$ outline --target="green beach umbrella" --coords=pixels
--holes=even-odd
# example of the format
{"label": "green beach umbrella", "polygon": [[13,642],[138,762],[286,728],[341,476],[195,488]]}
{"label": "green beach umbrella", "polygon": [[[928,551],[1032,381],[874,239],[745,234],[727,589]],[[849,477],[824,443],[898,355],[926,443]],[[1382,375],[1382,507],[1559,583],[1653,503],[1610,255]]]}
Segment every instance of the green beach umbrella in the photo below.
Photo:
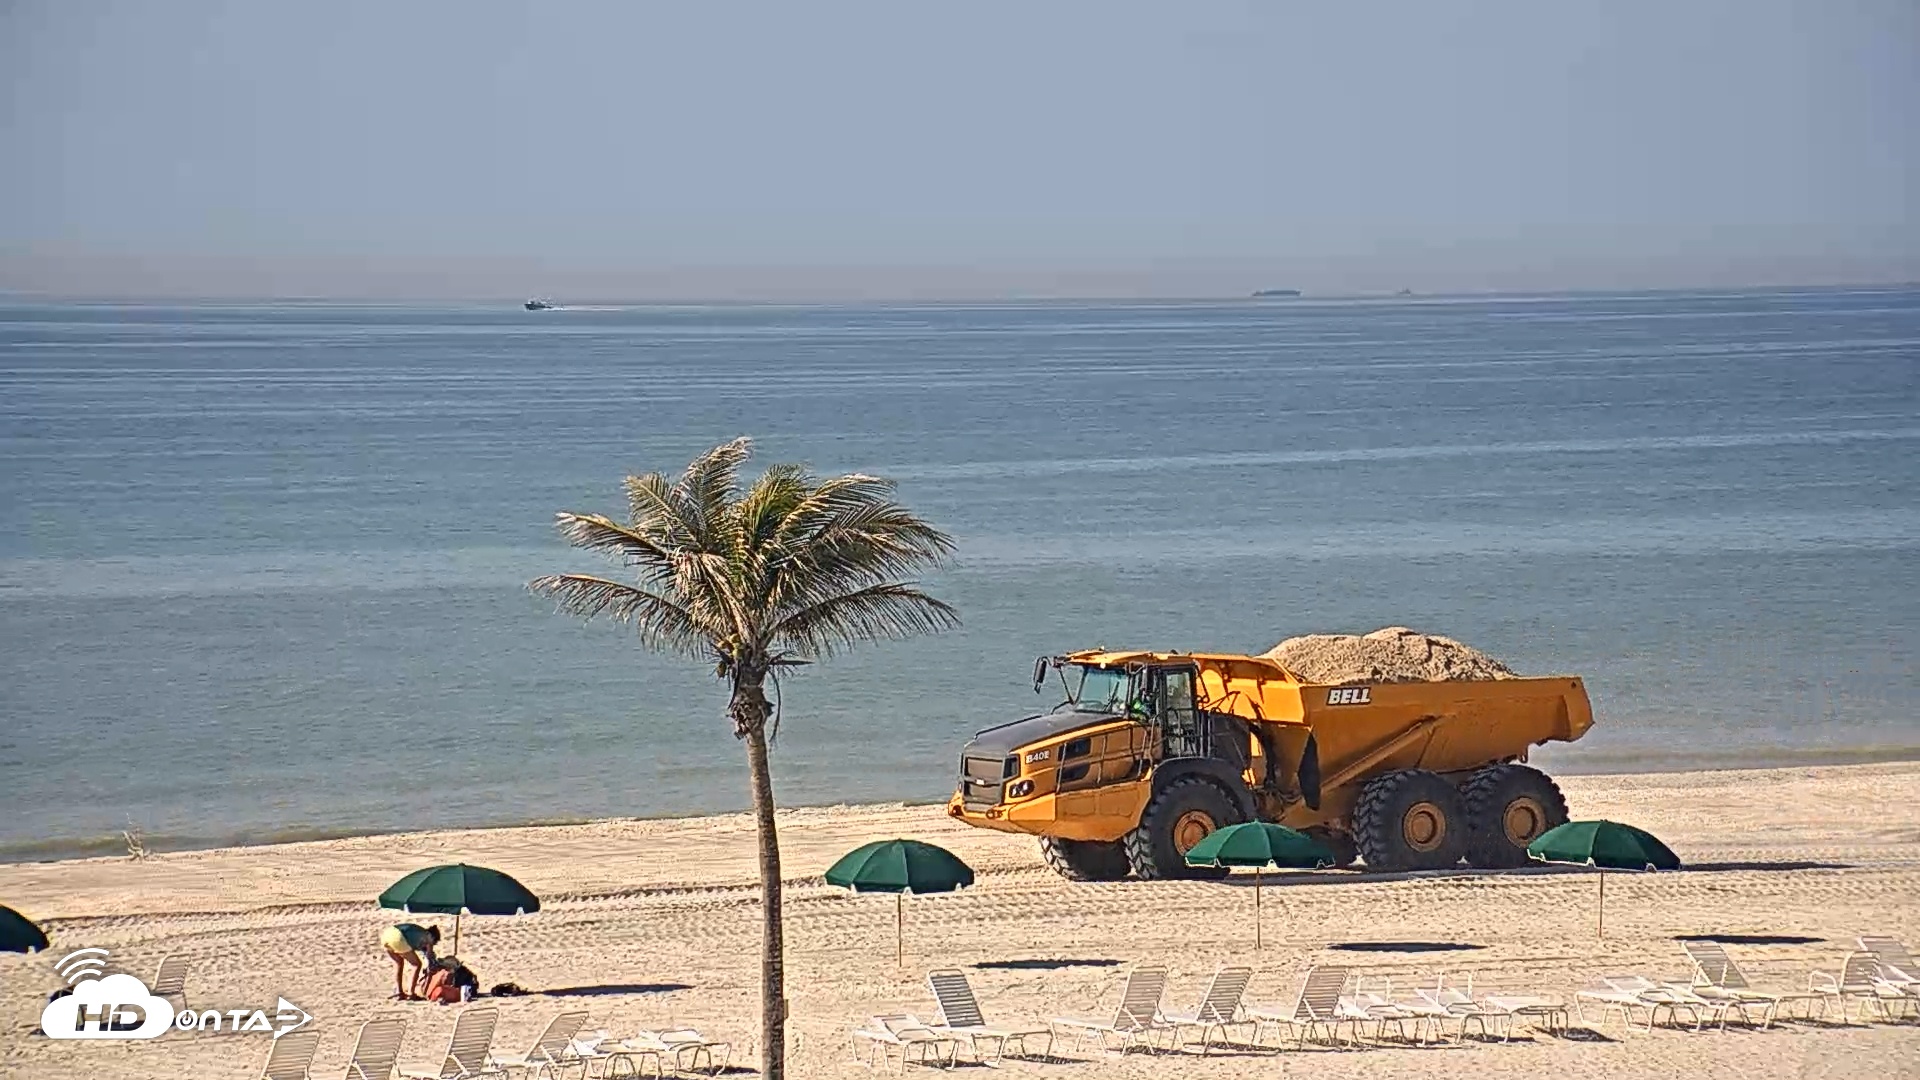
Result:
{"label": "green beach umbrella", "polygon": [[903,964],[903,896],[909,892],[919,894],[954,891],[974,883],[974,872],[955,855],[935,845],[907,839],[893,839],[868,843],[842,856],[824,875],[827,883],[854,891],[891,892],[896,894],[896,961]]}
{"label": "green beach umbrella", "polygon": [[12,908],[0,904],[0,951],[28,953],[49,948],[49,941],[45,933],[34,923]]}
{"label": "green beach umbrella", "polygon": [[1568,822],[1542,834],[1527,846],[1529,858],[1544,862],[1592,866],[1599,872],[1599,936],[1604,936],[1604,884],[1606,869],[1634,871],[1679,870],[1681,861],[1662,841],[1641,829],[1606,820]]}
{"label": "green beach umbrella", "polygon": [[408,874],[379,895],[379,906],[414,913],[452,914],[456,917],[452,954],[458,956],[460,919],[462,915],[512,915],[540,911],[540,900],[514,878],[500,871],[462,863],[428,867]]}
{"label": "green beach umbrella", "polygon": [[1212,831],[1186,852],[1184,858],[1189,865],[1251,867],[1255,869],[1255,913],[1256,949],[1261,948],[1261,895],[1263,872],[1268,865],[1284,869],[1317,869],[1337,865],[1337,858],[1324,844],[1297,830],[1267,822],[1247,822]]}

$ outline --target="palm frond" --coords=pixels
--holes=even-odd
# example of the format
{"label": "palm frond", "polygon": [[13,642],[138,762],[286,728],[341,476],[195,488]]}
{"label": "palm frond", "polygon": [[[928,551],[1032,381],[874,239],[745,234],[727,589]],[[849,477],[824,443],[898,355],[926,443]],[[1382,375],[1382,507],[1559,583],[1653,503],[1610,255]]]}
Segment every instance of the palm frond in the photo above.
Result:
{"label": "palm frond", "polygon": [[958,614],[951,606],[928,595],[912,583],[888,582],[867,586],[832,596],[786,614],[771,627],[769,637],[774,643],[803,657],[828,657],[856,642],[907,638],[919,634],[936,632],[959,625]]}
{"label": "palm frond", "polygon": [[673,573],[667,589],[701,625],[711,628],[717,639],[736,644],[754,639],[752,622],[739,591],[731,562],[725,555],[698,551],[680,551],[675,554]]}
{"label": "palm frond", "polygon": [[845,505],[813,529],[787,538],[771,562],[778,583],[773,598],[782,610],[795,610],[852,588],[907,577],[944,563],[953,546],[952,539],[892,501]]}
{"label": "palm frond", "polygon": [[676,548],[697,544],[696,528],[687,518],[685,510],[672,485],[662,474],[656,472],[627,478],[624,485],[627,497],[630,523],[638,531],[660,537],[663,547]]}
{"label": "palm frond", "polygon": [[694,612],[658,593],[596,576],[567,574],[545,576],[531,581],[527,587],[535,593],[553,597],[563,610],[589,620],[603,615],[633,626],[647,648],[697,657],[709,655],[715,629]]}
{"label": "palm frond", "polygon": [[738,471],[751,455],[751,439],[743,436],[714,447],[693,460],[672,488],[686,521],[694,529],[696,546],[705,552],[721,552],[737,546],[736,538],[730,534],[733,515],[728,512],[733,507],[739,488]]}
{"label": "palm frond", "polygon": [[[671,573],[673,555],[667,546],[672,541],[661,535],[648,535],[639,528],[624,526],[600,515],[584,515],[564,512],[556,515],[556,528],[571,545],[606,555],[625,565],[641,567],[654,575]],[[656,533],[666,532],[655,528]]]}

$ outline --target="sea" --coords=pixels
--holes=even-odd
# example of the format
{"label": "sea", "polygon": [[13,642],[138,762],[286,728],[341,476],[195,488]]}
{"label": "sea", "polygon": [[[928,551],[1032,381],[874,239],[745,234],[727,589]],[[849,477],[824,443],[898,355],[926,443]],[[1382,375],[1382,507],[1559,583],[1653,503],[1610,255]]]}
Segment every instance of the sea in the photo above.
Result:
{"label": "sea", "polygon": [[552,528],[556,511],[621,513],[623,476],[680,469],[703,448],[745,433],[757,458],[894,477],[902,500],[956,538],[956,557],[925,584],[961,612],[962,628],[934,638],[860,647],[783,679],[774,784],[784,805],[944,800],[970,732],[1053,705],[1030,688],[1034,657],[1092,646],[1261,652],[1289,635],[1405,625],[1466,640],[1526,672],[1585,676],[1598,719],[1586,739],[1539,748],[1533,760],[1559,773],[1805,765],[1920,757],[1920,288],[1827,288],[1608,294],[859,306],[615,306],[43,303],[0,299],[0,861],[125,853],[125,831],[157,850],[417,829],[734,811],[748,804],[744,753],[725,720],[723,688],[701,663],[650,655],[619,625],[575,621],[524,588],[537,574],[619,571],[565,545]]}

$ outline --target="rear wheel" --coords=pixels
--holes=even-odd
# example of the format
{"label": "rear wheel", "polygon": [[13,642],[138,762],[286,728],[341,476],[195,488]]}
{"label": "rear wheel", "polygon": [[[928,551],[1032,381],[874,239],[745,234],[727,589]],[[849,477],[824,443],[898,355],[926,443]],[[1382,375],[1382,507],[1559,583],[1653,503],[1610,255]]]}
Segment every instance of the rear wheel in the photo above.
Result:
{"label": "rear wheel", "polygon": [[1419,870],[1442,869],[1456,865],[1465,853],[1467,839],[1464,809],[1460,795],[1451,784],[1434,772],[1416,769],[1393,772],[1374,778],[1363,787],[1353,813],[1353,831],[1359,854],[1369,868],[1380,870]]}
{"label": "rear wheel", "polygon": [[1184,859],[1185,852],[1214,830],[1241,820],[1230,796],[1213,782],[1196,776],[1173,781],[1151,800],[1139,824],[1123,841],[1133,874],[1143,879],[1196,878],[1220,878],[1228,872],[1225,868],[1189,866]]}
{"label": "rear wheel", "polygon": [[1526,765],[1498,764],[1479,769],[1460,787],[1470,833],[1466,858],[1476,867],[1505,868],[1521,866],[1528,862],[1527,846],[1541,834],[1568,821],[1569,815],[1564,797],[1550,777]]}
{"label": "rear wheel", "polygon": [[1131,868],[1124,845],[1120,842],[1077,841],[1052,837],[1041,837],[1040,846],[1045,862],[1065,879],[1076,881],[1116,881],[1126,878]]}

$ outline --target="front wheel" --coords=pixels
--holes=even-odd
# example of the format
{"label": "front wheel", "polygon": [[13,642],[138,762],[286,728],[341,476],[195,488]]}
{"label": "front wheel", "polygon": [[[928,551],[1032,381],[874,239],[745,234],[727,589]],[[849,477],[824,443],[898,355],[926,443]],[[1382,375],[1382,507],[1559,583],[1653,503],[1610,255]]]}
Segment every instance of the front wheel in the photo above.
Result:
{"label": "front wheel", "polygon": [[1226,868],[1189,866],[1184,859],[1185,852],[1214,830],[1241,820],[1231,797],[1212,781],[1196,776],[1173,781],[1151,800],[1139,824],[1124,840],[1133,873],[1144,880],[1182,878],[1220,878],[1228,872]]}
{"label": "front wheel", "polygon": [[1115,881],[1124,879],[1130,871],[1128,855],[1122,842],[1077,841],[1053,837],[1041,837],[1040,844],[1043,858],[1049,866],[1066,879],[1074,881]]}

